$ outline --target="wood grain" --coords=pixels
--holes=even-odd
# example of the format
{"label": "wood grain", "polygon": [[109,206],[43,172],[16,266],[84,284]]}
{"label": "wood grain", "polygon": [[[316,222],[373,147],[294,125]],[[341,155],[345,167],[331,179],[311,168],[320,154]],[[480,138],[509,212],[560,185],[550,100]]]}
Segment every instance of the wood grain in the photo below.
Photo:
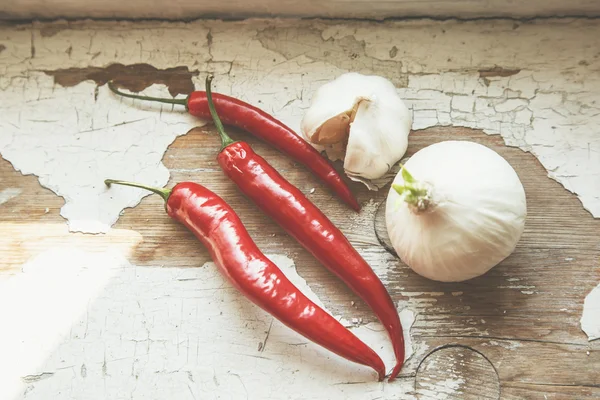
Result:
{"label": "wood grain", "polygon": [[312,0],[304,2],[267,0],[215,2],[206,1],[178,0],[167,2],[151,2],[136,0],[126,2],[111,0],[90,3],[73,0],[62,0],[49,6],[46,0],[4,0],[0,6],[0,18],[13,19],[40,18],[44,19],[69,18],[138,18],[185,19],[213,17],[238,19],[251,16],[286,17],[294,16],[311,17],[373,19],[423,16],[464,18],[481,17],[521,17],[598,15],[600,11],[596,1],[576,0],[568,2],[557,0],[537,0],[525,2],[515,2],[508,0],[425,0],[421,1],[401,0],[324,0],[318,1]]}
{"label": "wood grain", "polygon": [[[461,283],[445,284],[430,281],[417,275],[381,246],[375,234],[375,211],[385,198],[388,188],[372,193],[357,183],[351,187],[365,208],[360,216],[352,213],[307,171],[268,146],[233,129],[229,129],[234,137],[247,139],[253,147],[326,212],[378,272],[382,273],[395,300],[418,312],[412,332],[413,342],[422,349],[402,373],[404,377],[418,376],[416,368],[426,354],[439,347],[450,344],[468,346],[487,358],[497,371],[503,399],[569,399],[597,398],[600,394],[600,343],[587,341],[579,325],[584,296],[596,285],[600,277],[600,221],[593,219],[576,198],[551,179],[533,156],[518,149],[506,147],[500,138],[469,129],[440,127],[411,133],[408,156],[430,143],[452,138],[477,141],[497,151],[513,165],[525,186],[529,213],[525,232],[514,254],[482,277]],[[126,210],[110,234],[104,235],[70,234],[58,212],[64,201],[41,187],[33,176],[22,176],[3,160],[0,167],[1,186],[21,188],[22,194],[1,205],[0,268],[6,273],[17,273],[24,261],[46,249],[58,246],[80,246],[91,251],[101,251],[112,246],[130,249],[129,259],[137,265],[198,267],[209,260],[209,255],[187,231],[166,217],[159,196],[149,196],[135,209]],[[179,181],[190,180],[200,182],[224,197],[239,214],[254,239],[265,253],[288,254],[294,259],[299,272],[333,311],[344,316],[361,316],[365,322],[375,320],[366,307],[277,225],[265,217],[227,181],[215,161],[219,143],[212,126],[194,129],[175,141],[162,160],[171,172],[170,186]],[[465,356],[471,361],[454,371],[468,377],[463,398],[495,398],[493,381],[480,357],[469,353]],[[426,372],[430,383],[443,382],[451,377],[441,363],[439,368],[427,364]],[[481,384],[470,380],[475,375],[484,377]]]}
{"label": "wood grain", "polygon": [[460,345],[441,346],[432,352],[422,361],[417,370],[416,379],[416,390],[417,398],[435,400],[440,398],[468,400],[475,399],[482,399],[494,400],[500,398],[500,384],[498,375],[493,365],[483,354],[469,347]]}

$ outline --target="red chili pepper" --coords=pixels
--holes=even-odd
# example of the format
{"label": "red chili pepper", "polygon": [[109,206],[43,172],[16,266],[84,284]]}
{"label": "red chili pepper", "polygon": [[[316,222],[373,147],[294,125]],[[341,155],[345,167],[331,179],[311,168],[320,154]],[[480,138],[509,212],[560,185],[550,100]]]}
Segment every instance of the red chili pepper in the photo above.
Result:
{"label": "red chili pepper", "polygon": [[[340,175],[326,159],[314,148],[283,123],[260,109],[233,97],[214,93],[213,99],[221,117],[225,123],[242,129],[272,145],[298,162],[304,165],[327,184],[340,198],[356,211],[360,211],[360,206],[353,194]],[[107,86],[115,93],[122,96],[137,99],[155,101],[170,104],[184,105],[190,114],[205,119],[211,119],[206,92],[202,91],[194,91],[185,99],[169,99],[135,95],[122,92],[115,88],[110,81]]]}
{"label": "red chili pepper", "polygon": [[206,87],[211,114],[222,141],[222,148],[217,158],[220,166],[226,174],[241,190],[245,195],[255,202],[262,211],[273,219],[301,244],[326,267],[341,279],[371,307],[390,335],[397,363],[390,376],[390,382],[398,375],[403,365],[405,352],[402,328],[398,312],[386,288],[368,264],[353,247],[344,235],[301,191],[286,180],[265,160],[253,151],[247,143],[239,141],[235,142],[227,135],[212,102],[211,91],[212,76],[208,76]]}
{"label": "red chili pepper", "polygon": [[351,361],[373,368],[378,374],[380,382],[385,377],[385,366],[378,355],[333,317],[309,299],[287,278],[283,272],[260,251],[235,212],[222,198],[201,185],[189,182],[179,183],[171,190],[150,187],[130,182],[108,179],[106,185],[119,184],[147,189],[162,196],[166,203],[166,211],[170,217],[186,226],[207,248],[213,260],[234,286],[253,302],[279,320],[288,327],[327,349]]}

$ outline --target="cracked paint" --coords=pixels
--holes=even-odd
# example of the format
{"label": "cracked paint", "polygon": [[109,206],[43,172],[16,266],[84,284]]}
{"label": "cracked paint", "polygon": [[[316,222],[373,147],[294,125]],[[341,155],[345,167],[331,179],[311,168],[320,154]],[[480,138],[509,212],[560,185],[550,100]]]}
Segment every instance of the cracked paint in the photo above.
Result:
{"label": "cracked paint", "polygon": [[[24,174],[35,174],[43,185],[66,199],[61,212],[72,231],[105,232],[124,208],[135,206],[144,194],[140,191],[120,191],[120,198],[106,193],[101,182],[110,175],[160,186],[168,181],[168,173],[161,162],[162,155],[174,138],[203,123],[171,107],[114,98],[105,87],[98,88],[89,80],[67,88],[55,85],[52,77],[40,72],[84,68],[102,68],[112,64],[146,64],[159,70],[177,66],[192,71],[211,71],[216,74],[215,90],[255,104],[298,131],[300,121],[313,93],[320,85],[349,70],[383,75],[395,82],[402,97],[413,112],[414,130],[440,125],[471,127],[502,136],[507,145],[516,146],[537,156],[552,178],[577,195],[591,215],[600,216],[600,89],[600,54],[593,38],[600,36],[600,28],[591,21],[578,19],[523,23],[515,29],[512,21],[393,21],[375,24],[363,22],[249,20],[241,22],[200,21],[191,23],[70,23],[68,28],[47,34],[49,25],[24,26],[22,30],[1,27],[0,39],[6,48],[0,55],[0,112],[0,154]],[[147,95],[166,96],[166,88],[155,84],[144,91]],[[194,87],[203,88],[204,75],[191,76]]]}
{"label": "cracked paint", "polygon": [[[134,207],[147,192],[133,190],[108,191],[103,182],[107,178],[134,180],[161,187],[167,183],[169,174],[161,161],[164,152],[177,136],[186,132],[192,126],[188,121],[192,118],[181,112],[160,113],[161,106],[146,104],[124,106],[104,87],[99,91],[98,100],[94,101],[95,85],[86,82],[69,89],[53,86],[51,82],[36,76],[25,79],[24,85],[34,90],[37,97],[20,105],[10,104],[5,108],[7,115],[0,124],[14,129],[18,126],[18,131],[12,132],[4,130],[0,137],[0,148],[3,157],[11,161],[15,168],[24,174],[34,174],[38,176],[41,184],[66,199],[60,214],[67,219],[70,230],[94,233],[107,231],[125,207]],[[10,86],[4,93],[18,97],[24,92],[17,86]],[[48,113],[50,109],[61,110],[59,114]],[[156,90],[154,94],[165,95],[163,91]]]}
{"label": "cracked paint", "polygon": [[[398,87],[405,87],[407,83],[407,76],[402,71],[402,62],[391,60],[383,60],[370,57],[366,54],[366,44],[364,40],[358,41],[352,33],[338,37],[324,36],[325,25],[319,28],[315,27],[271,27],[258,32],[257,38],[265,48],[278,52],[288,60],[301,56],[309,58],[314,61],[319,61],[331,64],[343,70],[369,74],[383,75]],[[286,37],[290,40],[281,40]],[[313,45],[318,42],[318,46]]]}
{"label": "cracked paint", "polygon": [[[0,398],[12,398],[19,394],[25,399],[106,397],[121,398],[124,392],[132,399],[158,398],[238,398],[261,399],[293,398],[402,399],[412,390],[412,378],[401,378],[392,384],[376,382],[375,374],[365,367],[349,362],[306,340],[251,303],[225,280],[212,262],[197,268],[135,267],[118,252],[90,253],[75,249],[63,248],[44,252],[25,263],[23,274],[15,278],[0,280],[0,297],[24,305],[18,311],[7,301],[0,302],[0,317],[13,328],[0,344],[0,350],[5,356],[0,359]],[[393,367],[393,352],[386,332],[380,324],[368,324],[350,329],[381,355],[388,366]],[[321,304],[306,282],[297,274],[293,260],[280,254],[269,256],[307,296]],[[408,354],[412,353],[409,333],[414,317],[413,311],[404,310],[400,313],[405,326]],[[277,373],[278,380],[272,380],[273,370]],[[33,291],[39,294],[35,298],[27,294]]]}
{"label": "cracked paint", "polygon": [[[409,78],[407,89],[399,88],[399,92],[414,112],[413,129],[422,129],[436,125],[461,126],[480,129],[489,134],[501,134],[507,144],[533,153],[549,171],[549,176],[564,185],[566,189],[578,194],[585,208],[596,217],[600,215],[600,141],[597,134],[600,124],[600,79],[597,73],[600,63],[598,49],[586,36],[599,30],[596,24],[578,21],[569,29],[566,21],[556,21],[545,24],[525,24],[514,30],[508,21],[491,21],[485,30],[481,25],[489,22],[427,24],[421,21],[391,23],[375,30],[366,25],[339,25],[329,28],[327,37],[340,38],[350,33],[358,40],[367,42],[365,53],[379,59],[386,59],[389,43],[401,42],[405,44],[400,55]],[[577,62],[581,59],[592,59],[583,64]],[[506,61],[511,60],[509,66],[501,67]]]}
{"label": "cracked paint", "polygon": [[[0,112],[0,154],[22,173],[38,175],[40,183],[66,199],[61,212],[72,231],[106,232],[125,207],[134,207],[146,193],[132,188],[107,191],[101,181],[109,176],[163,186],[170,176],[160,160],[174,138],[205,122],[193,119],[181,109],[116,97],[90,75],[71,84],[57,81],[44,71],[100,71],[111,65],[145,64],[160,71],[176,66],[200,73],[189,78],[198,89],[204,88],[204,70],[216,73],[215,90],[260,106],[296,130],[313,93],[320,85],[349,70],[377,73],[392,79],[413,113],[414,130],[440,125],[470,127],[501,135],[507,144],[534,153],[552,177],[576,194],[593,216],[600,216],[600,110],[600,52],[594,39],[600,35],[598,25],[586,20],[531,22],[514,28],[512,21],[391,21],[374,25],[361,22],[252,20],[243,22],[143,23],[69,23],[69,29],[46,29],[50,26],[0,27]],[[403,378],[392,385],[373,383],[369,374],[316,348],[247,304],[209,265],[195,269],[136,268],[117,254],[74,255],[67,251],[42,255],[29,263],[24,274],[9,282],[24,291],[0,291],[23,301],[32,316],[26,321],[0,302],[3,321],[14,321],[15,332],[27,333],[0,345],[7,353],[30,343],[18,365],[0,362],[0,391],[15,390],[26,398],[118,397],[213,398],[222,393],[232,398],[274,398],[295,392],[325,398],[411,398],[412,379]],[[391,365],[388,337],[378,324],[359,325],[343,321],[385,356],[386,365]],[[360,251],[384,281],[393,256],[376,246]],[[400,303],[413,309],[426,309],[437,303],[439,294],[403,292],[411,298]],[[72,256],[77,261],[48,282],[32,265],[50,265]],[[421,342],[412,346],[407,336],[407,353],[414,351],[405,374],[413,373],[416,363],[427,350]],[[372,223],[377,203],[367,203],[354,222],[358,226]],[[155,85],[132,88],[149,95],[167,97],[172,93],[156,79]],[[489,335],[469,318],[460,334]],[[421,334],[435,334],[436,324],[449,316],[428,321]],[[533,295],[533,287],[508,281],[507,287]],[[274,257],[280,266],[295,275],[292,260]],[[40,291],[48,305],[23,296],[30,291]],[[415,314],[407,308],[400,313],[406,329]],[[51,320],[61,306],[67,317]],[[296,283],[307,293],[312,293],[300,277]],[[351,241],[365,239],[349,231]],[[281,379],[273,383],[271,372],[275,371]]]}
{"label": "cracked paint", "polygon": [[178,67],[162,69],[158,69],[148,64],[143,64],[125,65],[117,63],[109,65],[105,68],[94,67],[61,69],[43,71],[48,75],[53,76],[55,84],[65,87],[71,87],[85,81],[94,81],[99,87],[113,80],[116,86],[123,84],[128,90],[139,92],[154,84],[165,84],[168,88],[169,94],[174,97],[180,94],[189,95],[194,89],[194,85],[191,78],[199,74],[199,70],[191,71],[186,67]]}

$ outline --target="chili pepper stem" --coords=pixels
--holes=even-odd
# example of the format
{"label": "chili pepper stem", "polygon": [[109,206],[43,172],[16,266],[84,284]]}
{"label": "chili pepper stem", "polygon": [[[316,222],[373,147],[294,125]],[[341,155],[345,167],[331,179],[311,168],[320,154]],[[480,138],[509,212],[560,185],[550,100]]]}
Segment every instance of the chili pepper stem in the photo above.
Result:
{"label": "chili pepper stem", "polygon": [[108,81],[107,85],[111,91],[120,96],[136,99],[143,100],[158,102],[169,104],[184,105],[187,111],[188,98],[184,99],[176,99],[160,98],[148,96],[136,95],[123,92],[117,89],[112,81]]}
{"label": "chili pepper stem", "polygon": [[223,125],[216,111],[213,100],[211,86],[213,78],[213,74],[209,74],[206,79],[206,87],[205,89],[207,97],[209,108],[210,113],[216,128],[220,136],[222,143],[221,150],[231,144],[236,142],[226,133]]}
{"label": "chili pepper stem", "polygon": [[106,179],[104,182],[107,186],[111,187],[111,184],[115,184],[129,186],[148,190],[160,195],[166,202],[171,194],[171,189],[159,188],[149,186],[132,182],[117,180],[110,179]]}

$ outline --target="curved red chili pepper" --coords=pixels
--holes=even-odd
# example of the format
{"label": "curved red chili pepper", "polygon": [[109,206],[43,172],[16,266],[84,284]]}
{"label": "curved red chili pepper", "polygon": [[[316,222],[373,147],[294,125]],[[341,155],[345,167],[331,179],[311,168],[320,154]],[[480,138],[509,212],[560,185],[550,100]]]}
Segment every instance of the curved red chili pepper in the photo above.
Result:
{"label": "curved red chili pepper", "polygon": [[[346,203],[356,211],[360,211],[360,205],[351,191],[340,175],[326,159],[313,147],[282,122],[260,109],[238,99],[229,96],[213,93],[213,100],[221,118],[225,123],[242,129],[270,144],[296,161],[304,165],[323,181]],[[166,99],[128,94],[117,90],[109,81],[108,86],[115,93],[121,96],[144,100],[157,101],[169,104],[176,104],[185,105],[190,114],[205,119],[211,119],[206,92],[202,91],[194,91],[185,99]]]}
{"label": "curved red chili pepper", "polygon": [[[328,269],[336,275],[367,303],[387,330],[392,342],[397,363],[390,376],[390,382],[398,375],[403,365],[405,353],[403,333],[399,315],[392,299],[381,281],[368,264],[353,247],[342,232],[298,189],[277,172],[269,163],[253,151],[247,143],[239,141],[235,142],[226,134],[215,108],[211,105],[211,113],[222,142],[222,148],[217,159],[223,171],[240,189],[248,197],[256,203],[259,208],[281,226]],[[210,88],[212,78],[208,76],[207,81],[207,90],[210,104],[211,93]]]}
{"label": "curved red chili pepper", "polygon": [[212,259],[229,281],[251,301],[272,315],[288,327],[325,348],[351,361],[373,368],[378,374],[380,382],[385,377],[385,367],[379,356],[369,347],[329,314],[305,296],[285,275],[281,270],[260,251],[235,212],[223,199],[208,189],[198,184],[187,182],[177,184],[172,190],[154,188],[134,183],[114,180],[105,180],[106,185],[119,184],[143,188],[159,194],[165,199],[167,212],[170,217],[187,227],[208,249]]}

